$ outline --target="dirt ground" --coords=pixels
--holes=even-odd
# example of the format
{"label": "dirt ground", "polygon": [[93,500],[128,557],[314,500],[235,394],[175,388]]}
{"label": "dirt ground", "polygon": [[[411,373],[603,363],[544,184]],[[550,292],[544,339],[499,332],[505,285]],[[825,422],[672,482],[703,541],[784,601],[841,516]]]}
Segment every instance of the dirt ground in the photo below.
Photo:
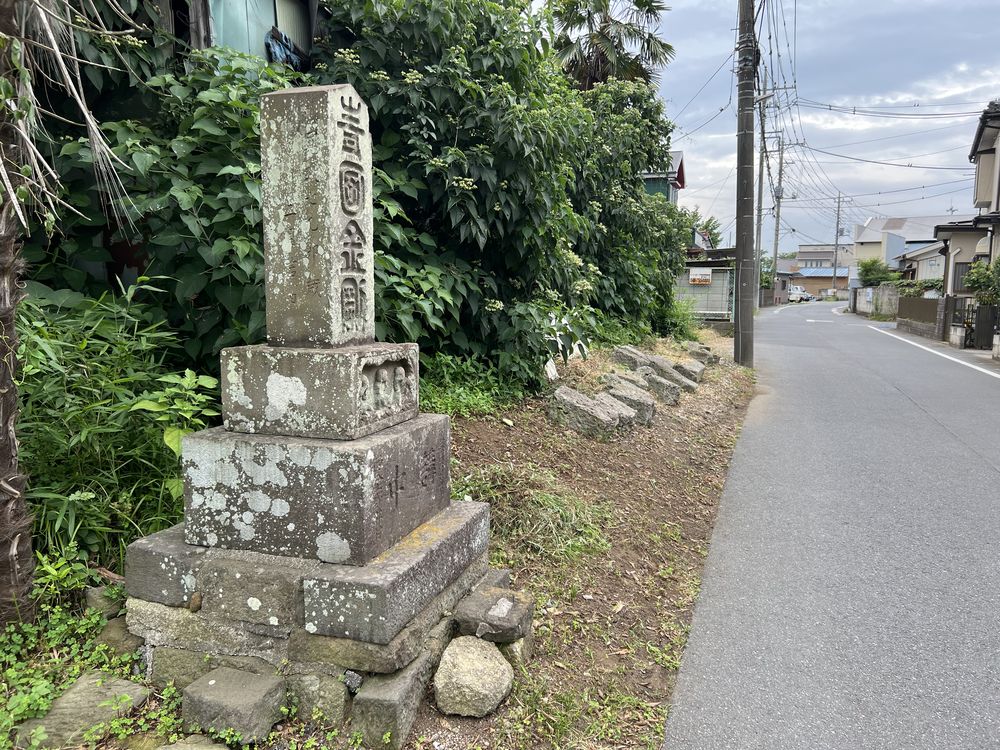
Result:
{"label": "dirt ground", "polygon": [[[529,590],[536,599],[535,656],[527,670],[516,675],[513,695],[495,715],[481,721],[444,717],[434,709],[432,692],[421,709],[410,748],[445,750],[490,748],[658,748],[699,585],[702,567],[733,447],[754,386],[751,373],[731,363],[731,340],[706,331],[701,338],[723,356],[722,364],[708,369],[701,387],[673,407],[660,404],[652,425],[605,443],[554,426],[546,417],[546,399],[534,399],[499,418],[454,420],[453,477],[456,487],[493,504],[493,562],[513,568],[516,586]],[[562,383],[592,389],[600,374],[615,367],[606,352],[561,367]],[[674,359],[684,358],[679,346],[660,341],[655,348]]]}

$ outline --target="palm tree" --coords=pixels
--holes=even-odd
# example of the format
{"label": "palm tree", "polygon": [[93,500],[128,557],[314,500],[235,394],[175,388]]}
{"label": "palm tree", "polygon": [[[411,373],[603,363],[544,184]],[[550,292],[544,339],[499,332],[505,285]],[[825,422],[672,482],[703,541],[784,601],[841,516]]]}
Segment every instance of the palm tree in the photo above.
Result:
{"label": "palm tree", "polygon": [[555,45],[561,62],[569,75],[585,90],[611,78],[652,82],[656,80],[659,70],[673,58],[674,51],[671,45],[657,36],[661,13],[670,9],[660,0],[561,0],[554,12],[558,33]]}
{"label": "palm tree", "polygon": [[[18,414],[17,386],[18,369],[15,321],[18,303],[23,297],[21,237],[34,216],[50,227],[63,204],[59,197],[59,180],[46,155],[45,121],[53,115],[41,102],[57,97],[67,103],[90,141],[99,180],[107,194],[118,200],[125,195],[115,167],[117,160],[86,103],[75,34],[95,34],[110,38],[123,33],[106,28],[93,2],[84,2],[73,8],[68,0],[0,0],[0,135],[0,624],[33,616],[30,594],[34,569],[30,514],[24,497],[26,478],[19,470],[16,425]],[[113,2],[103,6],[126,22],[129,16]]]}

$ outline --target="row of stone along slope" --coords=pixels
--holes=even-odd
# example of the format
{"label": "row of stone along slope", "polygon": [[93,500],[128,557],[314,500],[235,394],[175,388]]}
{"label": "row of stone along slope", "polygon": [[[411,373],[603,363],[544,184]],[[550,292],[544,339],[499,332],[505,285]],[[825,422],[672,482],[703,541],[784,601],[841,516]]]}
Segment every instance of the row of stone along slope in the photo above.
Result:
{"label": "row of stone along slope", "polygon": [[580,433],[601,439],[607,439],[630,429],[636,424],[648,425],[655,415],[657,402],[674,405],[678,403],[682,391],[694,391],[702,380],[706,366],[717,364],[720,358],[708,347],[696,342],[687,342],[686,347],[690,360],[677,363],[665,357],[644,351],[634,346],[619,346],[613,350],[612,359],[622,367],[601,377],[605,389],[592,397],[567,386],[558,387],[549,403],[549,415],[552,420]]}

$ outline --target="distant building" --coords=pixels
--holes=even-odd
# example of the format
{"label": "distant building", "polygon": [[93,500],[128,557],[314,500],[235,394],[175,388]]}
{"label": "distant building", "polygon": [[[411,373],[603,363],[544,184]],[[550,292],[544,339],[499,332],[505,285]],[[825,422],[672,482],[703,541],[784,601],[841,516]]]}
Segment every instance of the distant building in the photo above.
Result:
{"label": "distant building", "polygon": [[853,256],[851,243],[837,245],[831,244],[799,244],[795,259],[798,268],[832,268],[836,255],[837,266],[849,267]]}
{"label": "distant building", "polygon": [[861,261],[873,258],[880,259],[894,270],[907,271],[905,264],[913,254],[925,252],[938,238],[934,235],[937,226],[944,224],[971,220],[972,216],[956,217],[945,215],[940,216],[906,217],[871,217],[863,224],[855,226],[852,262],[850,268],[851,286],[857,286],[857,266]]}
{"label": "distant building", "polygon": [[671,164],[667,172],[659,173],[647,173],[642,175],[647,193],[664,195],[670,203],[677,205],[680,190],[685,188],[685,178],[683,156],[683,151],[670,151]]}

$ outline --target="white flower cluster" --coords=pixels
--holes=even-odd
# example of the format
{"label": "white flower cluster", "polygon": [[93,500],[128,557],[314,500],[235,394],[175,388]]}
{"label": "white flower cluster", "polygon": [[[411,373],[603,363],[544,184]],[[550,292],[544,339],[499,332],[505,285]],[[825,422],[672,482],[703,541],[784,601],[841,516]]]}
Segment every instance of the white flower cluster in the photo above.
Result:
{"label": "white flower cluster", "polygon": [[504,304],[502,301],[495,299],[490,299],[485,302],[484,306],[487,311],[492,312],[498,312],[504,310]]}
{"label": "white flower cluster", "polygon": [[594,286],[589,280],[583,279],[579,279],[572,284],[572,291],[577,296],[584,296],[594,291]]}
{"label": "white flower cluster", "polygon": [[345,64],[360,65],[361,61],[360,57],[357,52],[351,49],[340,49],[335,52],[334,55],[338,62]]}
{"label": "white flower cluster", "polygon": [[423,74],[416,70],[412,70],[405,71],[403,75],[403,81],[410,85],[414,85],[420,83],[424,78]]}
{"label": "white flower cluster", "polygon": [[388,82],[390,79],[389,75],[385,72],[380,70],[378,71],[372,71],[369,75],[369,79],[373,81]]}
{"label": "white flower cluster", "polygon": [[477,189],[476,183],[472,178],[466,177],[458,177],[454,179],[452,184],[460,189],[471,191]]}

